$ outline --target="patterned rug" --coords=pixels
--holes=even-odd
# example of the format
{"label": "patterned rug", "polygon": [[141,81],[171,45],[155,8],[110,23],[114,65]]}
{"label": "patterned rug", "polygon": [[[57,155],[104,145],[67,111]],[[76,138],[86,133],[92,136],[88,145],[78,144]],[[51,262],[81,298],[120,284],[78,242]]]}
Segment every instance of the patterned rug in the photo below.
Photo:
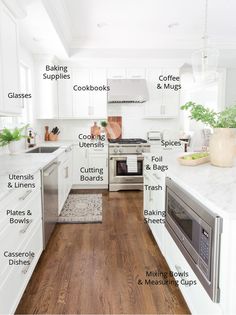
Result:
{"label": "patterned rug", "polygon": [[59,217],[58,218],[59,223],[102,223],[102,194],[69,194],[69,195],[66,201]]}

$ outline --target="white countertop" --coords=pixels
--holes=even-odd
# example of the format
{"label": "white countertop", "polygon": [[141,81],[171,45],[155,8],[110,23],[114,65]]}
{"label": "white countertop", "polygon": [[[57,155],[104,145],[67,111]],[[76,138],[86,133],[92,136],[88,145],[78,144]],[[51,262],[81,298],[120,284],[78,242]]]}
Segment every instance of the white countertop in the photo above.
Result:
{"label": "white countertop", "polygon": [[154,155],[156,156],[163,155],[163,164],[167,164],[169,168],[166,172],[166,175],[170,177],[178,184],[215,213],[223,217],[228,217],[236,219],[236,166],[229,168],[222,168],[213,166],[209,163],[204,164],[197,166],[184,166],[179,164],[176,157],[183,155],[183,152],[166,151],[158,152],[149,154],[145,154],[145,156],[150,156]]}
{"label": "white countertop", "polygon": [[6,154],[0,155],[0,201],[10,190],[7,186],[9,179],[9,174],[18,174],[23,175],[30,174],[34,174],[38,171],[43,169],[45,167],[64,152],[66,148],[74,143],[74,141],[58,141],[56,142],[45,142],[33,148],[28,149],[27,151],[38,147],[39,146],[59,146],[59,149],[52,153],[28,153],[22,152],[14,154]]}

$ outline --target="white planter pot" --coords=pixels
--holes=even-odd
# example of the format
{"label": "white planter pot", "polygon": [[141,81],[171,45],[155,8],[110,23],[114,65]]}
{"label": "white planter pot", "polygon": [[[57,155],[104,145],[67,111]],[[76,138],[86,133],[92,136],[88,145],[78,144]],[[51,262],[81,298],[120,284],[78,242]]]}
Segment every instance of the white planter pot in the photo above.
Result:
{"label": "white planter pot", "polygon": [[10,154],[13,154],[17,152],[17,145],[18,141],[13,141],[9,143],[8,146],[8,147]]}
{"label": "white planter pot", "polygon": [[211,163],[213,165],[221,167],[231,167],[234,165],[235,151],[235,131],[231,128],[215,128],[214,131],[213,135],[212,135],[210,140],[209,147]]}

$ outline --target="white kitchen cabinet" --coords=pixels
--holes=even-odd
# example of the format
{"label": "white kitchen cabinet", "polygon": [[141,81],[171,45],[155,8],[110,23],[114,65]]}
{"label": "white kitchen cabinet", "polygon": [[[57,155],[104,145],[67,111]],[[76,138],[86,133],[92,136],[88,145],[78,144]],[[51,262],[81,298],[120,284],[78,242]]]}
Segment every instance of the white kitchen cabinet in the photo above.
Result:
{"label": "white kitchen cabinet", "polygon": [[[174,118],[178,117],[180,98],[180,88],[177,86],[181,83],[178,81],[172,81],[159,80],[160,75],[166,76],[171,75],[175,76],[179,76],[179,70],[175,68],[163,69],[155,68],[157,69],[147,69],[146,76],[149,95],[149,101],[145,103],[145,118],[150,118],[148,119],[154,118],[163,119]],[[164,85],[169,85],[171,86],[168,88],[164,88]],[[163,88],[157,88],[158,84]]]}
{"label": "white kitchen cabinet", "polygon": [[108,188],[108,154],[107,145],[105,145],[105,148],[86,148],[75,145],[73,153],[73,187],[78,188],[86,188],[90,189],[97,188]]}
{"label": "white kitchen cabinet", "polygon": [[126,69],[124,68],[110,68],[109,70],[108,68],[107,74],[107,78],[110,79],[125,79],[126,77]]}
{"label": "white kitchen cabinet", "polygon": [[176,273],[175,279],[178,281],[180,289],[190,309],[192,314],[215,314],[217,315],[224,314],[219,304],[212,302],[208,295],[201,284],[199,280],[188,263],[179,249],[170,235],[168,231],[166,231],[165,236],[165,252],[162,251],[169,266],[170,270]]}
{"label": "white kitchen cabinet", "polygon": [[73,186],[77,186],[84,185],[84,183],[81,179],[80,174],[81,176],[81,169],[82,167],[87,168],[88,166],[88,148],[78,146],[80,145],[78,144],[77,143],[74,147],[73,152]]}
{"label": "white kitchen cabinet", "polygon": [[17,23],[7,8],[0,1],[0,65],[1,63],[0,70],[0,115],[9,115],[9,116],[21,114],[22,108],[22,104],[21,99],[13,98],[8,97],[9,92],[20,93],[20,86],[19,63],[18,38],[18,28]]}
{"label": "white kitchen cabinet", "polygon": [[[149,226],[156,241],[162,252],[164,249],[164,236],[165,230],[164,231],[165,208],[165,194],[162,192],[165,188],[165,179],[164,175],[159,172],[149,171],[145,170],[144,173],[144,216],[149,222]],[[153,211],[153,214],[145,215],[145,210],[150,212]],[[148,160],[145,158],[145,164],[148,164]],[[152,190],[155,186],[159,190]],[[151,222],[151,220],[156,220],[155,222]]]}
{"label": "white kitchen cabinet", "polygon": [[146,70],[143,68],[127,68],[126,73],[126,78],[129,79],[145,79],[146,77]]}
{"label": "white kitchen cabinet", "polygon": [[39,55],[35,57],[35,77],[36,87],[35,91],[36,111],[36,119],[58,119],[58,96],[57,91],[58,93],[57,80],[44,79],[43,75],[45,74],[49,75],[56,74],[56,72],[46,71],[46,65],[52,66],[57,63],[52,56],[43,56]]}
{"label": "white kitchen cabinet", "polygon": [[72,159],[73,161],[72,153],[72,149],[70,146],[60,157],[59,155],[58,162],[60,163],[58,169],[58,215],[60,215],[60,213],[68,196],[72,186],[72,178],[73,172],[72,168],[73,166]]}
{"label": "white kitchen cabinet", "polygon": [[88,160],[89,158],[89,167],[94,168],[101,170],[102,174],[101,173],[102,180],[100,181],[94,181],[93,185],[103,186],[103,188],[107,188],[108,186],[108,156],[107,152],[104,152],[104,150],[99,151],[99,149],[94,149],[89,151]]}
{"label": "white kitchen cabinet", "polygon": [[[14,313],[33,272],[43,249],[43,238],[42,215],[41,187],[40,176],[40,171],[34,175],[35,188],[19,189],[12,190],[1,200],[0,219],[0,263],[1,267],[0,274],[0,294],[1,298],[0,309],[0,314],[10,314]],[[9,264],[8,259],[3,253],[6,252],[28,252],[30,251],[34,254],[26,257],[20,259],[26,261],[29,263],[24,265],[20,264]],[[23,215],[19,216],[15,215],[6,215],[6,211],[8,209],[13,211],[16,210]],[[9,219],[17,220],[21,219],[21,222],[15,223]]]}
{"label": "white kitchen cabinet", "polygon": [[[93,109],[93,114],[95,118],[97,117],[106,118],[107,116],[107,90],[103,89],[105,90],[99,91],[92,91],[90,95],[90,102]],[[94,69],[91,71],[90,78],[90,84],[95,87],[95,86],[102,87],[102,88],[107,86],[107,80],[106,69],[100,68],[102,69],[97,68],[99,69]]]}
{"label": "white kitchen cabinet", "polygon": [[[58,80],[58,114],[59,118],[73,118],[73,96],[72,98],[73,92],[73,84],[72,77],[70,77],[70,79],[66,79]],[[68,73],[72,76],[72,71],[70,67],[68,67]]]}
{"label": "white kitchen cabinet", "polygon": [[[172,117],[174,118],[178,117],[179,108],[180,102],[180,91],[181,89],[179,85],[181,84],[180,81],[169,81],[171,82],[167,82],[167,84],[169,83],[172,88],[170,89],[163,90],[163,101],[160,114],[167,117]],[[172,68],[168,70],[167,69],[163,70],[163,75],[165,76],[172,75],[176,77],[180,76],[179,75],[179,69]]]}
{"label": "white kitchen cabinet", "polygon": [[[82,90],[78,91],[73,90],[73,115],[74,117],[83,118],[87,118],[91,115],[92,117],[93,113],[93,109],[91,105],[90,104],[90,91],[86,90],[86,86],[90,84],[90,73],[89,69],[85,69],[79,68],[81,69],[73,69],[73,87],[77,89],[77,88],[81,88]],[[85,89],[84,91],[83,89],[84,87]]]}
{"label": "white kitchen cabinet", "polygon": [[83,119],[101,119],[107,117],[107,91],[98,89],[100,87],[107,86],[106,73],[106,69],[93,69],[77,68],[73,70],[73,82],[72,84],[73,88],[72,93],[73,102],[73,106],[72,110],[74,118]]}
{"label": "white kitchen cabinet", "polygon": [[145,115],[148,119],[148,117],[152,118],[151,117],[155,118],[160,116],[160,111],[163,101],[163,94],[162,90],[158,89],[157,88],[158,79],[159,77],[162,73],[162,69],[155,68],[153,69],[148,69],[146,75],[148,92],[149,94],[149,99],[145,104]]}

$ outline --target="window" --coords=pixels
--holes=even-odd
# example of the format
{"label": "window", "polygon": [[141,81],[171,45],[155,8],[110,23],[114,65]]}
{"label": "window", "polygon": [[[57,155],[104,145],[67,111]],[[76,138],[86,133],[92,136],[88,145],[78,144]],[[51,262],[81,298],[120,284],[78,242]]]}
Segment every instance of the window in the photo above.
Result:
{"label": "window", "polygon": [[[31,99],[22,99],[23,107],[22,114],[21,116],[13,117],[0,117],[0,130],[4,128],[5,127],[10,129],[19,126],[25,125],[33,122],[33,118],[32,103]],[[23,93],[31,93],[32,89],[30,68],[25,65],[26,64],[20,63],[20,91]]]}

